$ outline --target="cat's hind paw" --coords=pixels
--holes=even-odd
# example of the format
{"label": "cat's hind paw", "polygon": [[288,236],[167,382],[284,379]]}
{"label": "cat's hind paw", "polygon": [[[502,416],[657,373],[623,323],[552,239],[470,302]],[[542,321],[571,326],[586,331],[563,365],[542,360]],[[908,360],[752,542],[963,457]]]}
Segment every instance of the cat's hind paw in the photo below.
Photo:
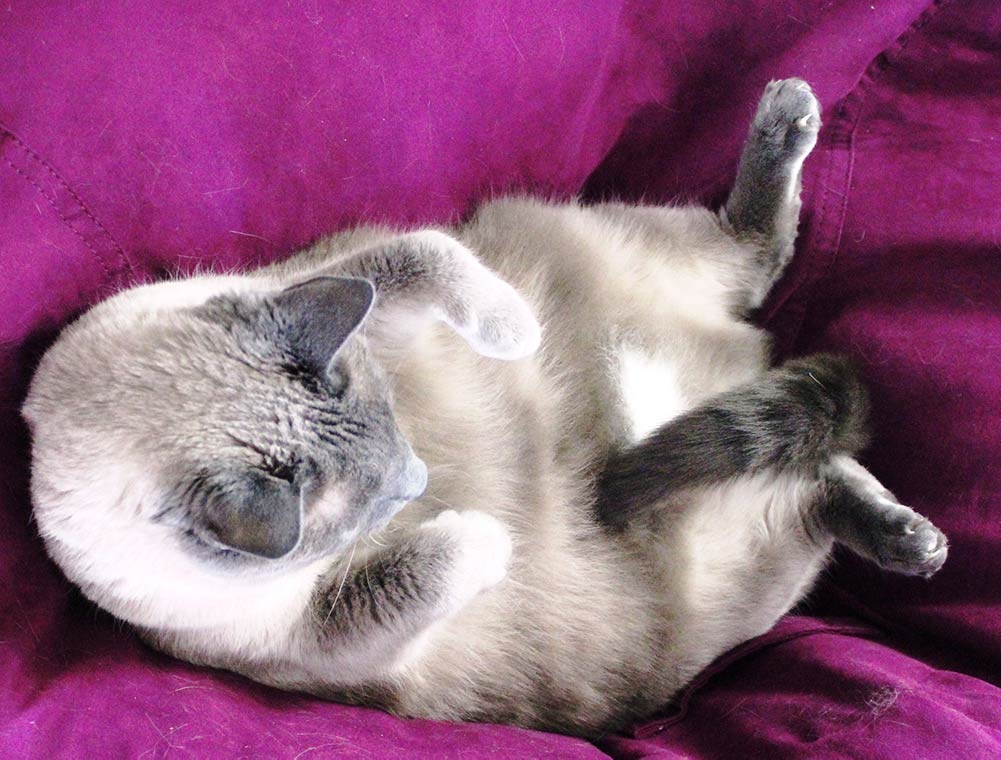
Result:
{"label": "cat's hind paw", "polygon": [[819,102],[806,82],[798,77],[769,82],[761,99],[752,127],[752,133],[761,141],[768,144],[777,153],[787,160],[805,156],[814,147],[821,124]]}
{"label": "cat's hind paw", "polygon": [[946,537],[931,521],[903,505],[896,505],[883,513],[879,532],[874,541],[877,562],[885,569],[904,574],[929,577],[941,569],[948,556],[948,543]]}
{"label": "cat's hind paw", "polygon": [[875,477],[859,464],[846,456],[835,456],[826,469],[833,484],[835,499],[827,505],[828,521],[835,538],[887,570],[902,574],[929,577],[941,569],[948,556],[948,542],[945,535],[928,519],[900,503]]}

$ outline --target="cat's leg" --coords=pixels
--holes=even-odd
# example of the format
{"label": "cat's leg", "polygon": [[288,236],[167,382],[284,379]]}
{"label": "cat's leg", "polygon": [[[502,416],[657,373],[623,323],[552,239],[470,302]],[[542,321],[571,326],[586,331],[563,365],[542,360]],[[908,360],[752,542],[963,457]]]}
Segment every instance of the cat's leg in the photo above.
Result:
{"label": "cat's leg", "polygon": [[[945,537],[931,522],[904,506],[851,456],[865,445],[866,393],[849,361],[825,354],[789,361],[760,379],[722,394],[669,422],[639,443],[612,454],[599,483],[598,512],[603,523],[618,530],[659,521],[664,512],[679,508],[675,501],[687,502],[690,494],[699,489],[717,489],[720,503],[733,499],[770,504],[771,516],[793,514],[798,536],[824,549],[833,539],[891,571],[928,575],[941,567],[947,552]],[[739,525],[745,512],[753,523],[755,510],[738,506],[736,516],[720,522],[720,529]],[[769,536],[781,536],[784,531],[772,526]]]}
{"label": "cat's leg", "polygon": [[802,164],[816,143],[820,122],[819,104],[807,83],[798,78],[770,82],[761,99],[741,156],[736,180],[720,216],[724,225],[738,240],[752,242],[759,251],[759,259],[748,273],[749,287],[747,308],[759,306],[773,284],[781,274],[792,255],[801,204],[800,197]]}
{"label": "cat's leg", "polygon": [[457,613],[477,595],[504,579],[511,552],[511,539],[502,522],[480,511],[446,511],[441,513],[369,559],[361,567],[350,564],[334,568],[318,585],[308,615],[303,619],[304,650],[315,650],[329,679],[339,687],[350,688],[389,676],[407,648],[434,624]]}
{"label": "cat's leg", "polygon": [[656,506],[668,494],[772,467],[803,468],[818,465],[835,453],[853,454],[866,443],[867,395],[849,360],[829,355],[817,355],[787,362],[755,380],[718,395],[662,425],[644,439],[611,454],[599,482],[598,512],[605,525],[622,527]]}
{"label": "cat's leg", "polygon": [[341,261],[329,268],[331,274],[361,277],[372,282],[377,293],[371,328],[384,341],[403,344],[428,320],[442,321],[454,329],[479,353],[493,358],[516,359],[533,354],[541,341],[541,329],[529,306],[514,288],[480,262],[470,250],[449,235],[433,230],[426,230],[399,236]]}
{"label": "cat's leg", "polygon": [[808,528],[814,536],[829,535],[858,554],[875,562],[885,569],[904,574],[930,576],[941,568],[947,558],[948,546],[946,536],[926,518],[900,503],[868,470],[848,456],[836,455],[821,467],[821,489],[817,497],[803,515]]}
{"label": "cat's leg", "polygon": [[663,514],[626,530],[626,537],[642,532],[657,548],[656,556],[666,563],[664,592],[672,619],[678,620],[676,651],[677,683],[684,684],[725,651],[767,631],[811,589],[834,544],[826,533],[810,534],[800,514],[807,505],[812,505],[820,490],[815,477],[801,472],[772,468],[684,492],[665,500]]}

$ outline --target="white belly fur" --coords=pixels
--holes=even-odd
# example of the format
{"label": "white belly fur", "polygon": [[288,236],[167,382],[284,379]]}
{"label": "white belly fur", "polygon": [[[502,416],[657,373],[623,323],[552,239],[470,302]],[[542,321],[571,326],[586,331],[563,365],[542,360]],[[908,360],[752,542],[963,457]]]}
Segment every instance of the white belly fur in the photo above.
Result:
{"label": "white belly fur", "polygon": [[665,358],[656,356],[637,348],[622,346],[617,355],[617,370],[619,387],[633,440],[639,441],[668,421],[685,411],[687,404],[681,389],[676,365]]}

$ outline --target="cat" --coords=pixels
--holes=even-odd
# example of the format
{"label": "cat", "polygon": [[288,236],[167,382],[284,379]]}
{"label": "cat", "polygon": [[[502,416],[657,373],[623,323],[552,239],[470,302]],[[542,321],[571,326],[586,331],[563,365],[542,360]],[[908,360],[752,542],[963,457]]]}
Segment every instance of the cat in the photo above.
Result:
{"label": "cat", "polygon": [[590,737],[617,730],[656,711],[720,653],[767,630],[808,592],[836,541],[893,572],[930,576],[946,561],[947,539],[926,519],[904,506],[853,458],[866,443],[867,396],[858,372],[847,358],[818,354],[770,367],[768,335],[747,321],[792,257],[800,206],[801,168],[821,128],[819,104],[805,81],[770,82],[758,105],[725,208],[555,204],[524,198],[494,199],[457,229],[401,232],[371,226],[336,235],[286,261],[246,275],[208,275],[135,287],[97,305],[64,331],[40,362],[23,410],[33,438],[32,495],[38,527],[52,558],[93,602],[133,625],[152,646],[191,662],[236,671],[264,684],[425,718],[509,723]]}

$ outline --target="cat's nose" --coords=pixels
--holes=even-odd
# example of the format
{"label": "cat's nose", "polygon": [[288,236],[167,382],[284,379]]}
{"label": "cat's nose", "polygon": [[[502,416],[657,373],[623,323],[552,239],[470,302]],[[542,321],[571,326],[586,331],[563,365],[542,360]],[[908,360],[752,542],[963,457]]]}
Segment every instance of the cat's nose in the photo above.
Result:
{"label": "cat's nose", "polygon": [[423,494],[427,485],[428,472],[425,463],[411,451],[402,479],[401,490],[407,500],[412,500],[417,498]]}

